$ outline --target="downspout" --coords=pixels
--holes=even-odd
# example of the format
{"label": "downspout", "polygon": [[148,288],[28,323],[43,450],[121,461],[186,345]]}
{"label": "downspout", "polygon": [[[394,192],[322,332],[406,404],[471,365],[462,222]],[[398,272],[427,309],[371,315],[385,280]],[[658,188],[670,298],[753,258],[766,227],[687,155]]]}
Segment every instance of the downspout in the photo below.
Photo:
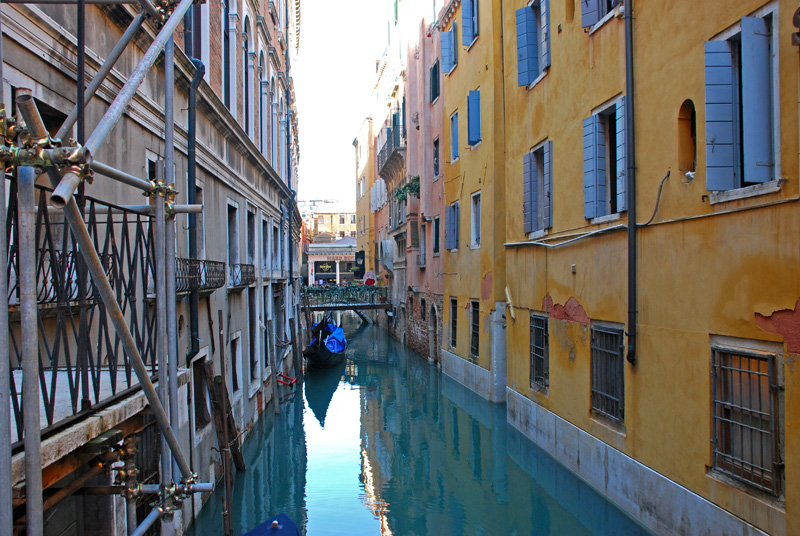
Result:
{"label": "downspout", "polygon": [[626,175],[626,186],[628,210],[628,338],[627,359],[634,367],[636,363],[637,311],[637,242],[635,172],[636,168],[635,157],[635,123],[634,118],[635,106],[634,93],[633,32],[633,19],[632,14],[633,0],[627,0],[624,7],[625,15],[625,45],[626,67],[626,97],[627,95],[625,150],[627,166]]}
{"label": "downspout", "polygon": [[[195,58],[190,58],[196,70],[190,85],[188,111],[188,140],[187,144],[188,162],[188,182],[187,195],[189,204],[196,204],[196,103],[197,89],[205,73],[205,66],[201,61]],[[187,358],[187,364],[199,351],[199,292],[196,288],[190,292],[190,354]],[[189,244],[189,259],[197,259],[196,213],[188,213]],[[200,273],[197,274],[199,280]]]}

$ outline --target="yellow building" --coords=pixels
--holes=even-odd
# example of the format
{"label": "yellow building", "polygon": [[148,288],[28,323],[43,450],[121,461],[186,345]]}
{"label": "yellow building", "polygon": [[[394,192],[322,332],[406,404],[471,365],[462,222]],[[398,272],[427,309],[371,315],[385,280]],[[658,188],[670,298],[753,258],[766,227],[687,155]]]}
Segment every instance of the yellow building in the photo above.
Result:
{"label": "yellow building", "polygon": [[[502,24],[504,97],[494,96],[499,124],[505,118],[504,168],[488,179],[504,180],[495,216],[504,218],[509,305],[507,323],[509,421],[648,527],[661,534],[800,534],[800,441],[800,295],[800,212],[798,208],[798,48],[792,44],[794,2],[754,0],[647,2],[515,0],[504,2]],[[446,167],[448,199],[457,194],[463,204],[482,172],[463,157]],[[468,83],[451,76],[446,94],[461,111]],[[476,78],[494,73],[490,56],[475,67]],[[470,273],[466,263],[452,254],[449,272]],[[470,52],[459,47],[459,69],[470,64]],[[626,25],[630,23],[632,50],[626,52]]]}
{"label": "yellow building", "polygon": [[443,148],[445,194],[444,243],[444,318],[445,332],[442,343],[442,370],[492,401],[505,401],[506,373],[503,319],[505,312],[504,216],[505,212],[505,142],[504,135],[501,3],[487,0],[453,0],[442,9],[438,25],[441,32],[441,70],[444,81],[444,139]]}
{"label": "yellow building", "polygon": [[374,148],[372,126],[372,118],[368,117],[364,122],[358,134],[353,143],[355,150],[356,191],[357,241],[357,251],[364,251],[365,272],[375,270],[374,245],[375,235],[374,214],[371,209],[371,189],[374,183]]}

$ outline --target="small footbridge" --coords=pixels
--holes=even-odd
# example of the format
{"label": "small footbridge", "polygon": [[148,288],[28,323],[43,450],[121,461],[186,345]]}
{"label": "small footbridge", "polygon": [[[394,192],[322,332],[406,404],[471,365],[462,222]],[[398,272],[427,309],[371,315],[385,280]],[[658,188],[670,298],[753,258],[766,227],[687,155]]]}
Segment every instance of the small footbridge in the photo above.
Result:
{"label": "small footbridge", "polygon": [[363,319],[370,322],[364,315],[362,311],[371,310],[390,310],[392,306],[388,298],[388,287],[381,287],[361,285],[331,286],[310,286],[302,287],[300,304],[304,314],[316,311],[333,311],[350,310],[354,311]]}

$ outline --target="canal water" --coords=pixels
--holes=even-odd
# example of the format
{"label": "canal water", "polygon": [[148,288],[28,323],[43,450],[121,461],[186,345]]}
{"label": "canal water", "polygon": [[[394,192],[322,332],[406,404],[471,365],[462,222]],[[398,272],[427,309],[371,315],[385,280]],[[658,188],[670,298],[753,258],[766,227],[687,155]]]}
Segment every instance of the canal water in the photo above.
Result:
{"label": "canal water", "polygon": [[[304,388],[292,394],[286,390],[278,416],[271,413],[253,428],[243,448],[248,468],[235,476],[233,522],[237,536],[279,512],[286,512],[307,535],[387,536],[466,535],[640,535],[651,534],[557,462],[506,422],[505,406],[488,403],[442,373],[417,354],[399,344],[378,327],[358,328],[358,318],[347,314],[342,319],[349,341],[346,364],[329,372],[309,371]],[[222,491],[211,496],[188,534],[195,536],[222,535]]]}

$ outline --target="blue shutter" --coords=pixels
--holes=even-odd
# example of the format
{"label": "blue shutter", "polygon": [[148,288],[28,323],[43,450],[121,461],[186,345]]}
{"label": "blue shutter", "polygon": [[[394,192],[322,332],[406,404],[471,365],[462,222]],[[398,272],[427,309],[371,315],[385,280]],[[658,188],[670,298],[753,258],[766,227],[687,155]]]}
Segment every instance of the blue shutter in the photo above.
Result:
{"label": "blue shutter", "polygon": [[600,0],[581,0],[582,18],[582,27],[588,27],[592,26],[598,22],[600,18],[599,4]]}
{"label": "blue shutter", "polygon": [[734,146],[734,77],[731,46],[728,41],[710,41],[705,43],[706,121],[706,144],[707,190],[729,190],[735,188],[737,183],[736,162]]}
{"label": "blue shutter", "polygon": [[605,151],[604,130],[599,116],[593,115],[583,121],[584,147],[584,210],[585,218],[590,219],[605,215]]}
{"label": "blue shutter", "polygon": [[533,11],[529,6],[516,10],[517,53],[518,59],[518,86],[528,86],[538,75],[538,63],[536,60],[538,41],[538,35]]}
{"label": "blue shutter", "polygon": [[451,224],[452,220],[451,211],[452,206],[445,206],[445,249],[450,251],[451,247],[451,242],[450,244],[452,234],[451,231]]}
{"label": "blue shutter", "polygon": [[445,73],[449,73],[454,69],[453,52],[454,45],[453,38],[453,30],[448,31],[441,32],[441,46],[442,68]]}
{"label": "blue shutter", "polygon": [[748,182],[766,182],[773,179],[771,79],[770,33],[766,19],[745,17],[741,20],[742,124],[743,132],[748,133],[742,138],[744,168],[742,178]]}
{"label": "blue shutter", "polygon": [[453,208],[454,218],[454,223],[453,227],[454,231],[453,233],[454,237],[453,245],[454,249],[458,249],[460,241],[460,203],[456,202]]}
{"label": "blue shutter", "polygon": [[458,120],[458,115],[456,114],[451,117],[451,159],[454,160],[459,157],[459,151]]}
{"label": "blue shutter", "polygon": [[540,183],[542,179],[539,175],[538,163],[537,161],[536,152],[532,153],[530,172],[531,181],[530,198],[531,211],[532,231],[537,231],[541,229],[539,222],[542,209],[542,201],[539,197],[540,189]]}
{"label": "blue shutter", "polygon": [[474,11],[473,0],[465,0],[462,4],[462,41],[465,46],[471,44],[474,39],[475,32],[473,26],[473,17]]}
{"label": "blue shutter", "polygon": [[594,124],[595,130],[594,134],[595,152],[595,187],[596,209],[596,216],[598,217],[607,215],[606,180],[606,131],[607,125],[599,116],[595,116],[595,120]]}
{"label": "blue shutter", "polygon": [[543,229],[550,229],[552,226],[552,141],[547,141],[544,146],[544,171],[543,184],[544,198],[541,203],[543,216]]}
{"label": "blue shutter", "polygon": [[617,212],[621,212],[627,210],[626,178],[627,174],[626,141],[626,98],[622,97],[616,104],[616,165],[617,177],[611,179],[616,181],[616,202]]}
{"label": "blue shutter", "polygon": [[542,61],[541,65],[543,71],[549,68],[551,64],[550,47],[551,40],[550,39],[550,19],[549,0],[541,0],[542,29],[544,37],[544,52],[542,56]]}
{"label": "blue shutter", "polygon": [[468,96],[468,145],[474,145],[481,141],[481,123],[480,116],[481,112],[480,103],[480,90],[469,91]]}
{"label": "blue shutter", "polygon": [[531,196],[531,192],[534,187],[531,171],[534,165],[532,153],[526,153],[523,157],[523,219],[524,231],[526,234],[533,231]]}

